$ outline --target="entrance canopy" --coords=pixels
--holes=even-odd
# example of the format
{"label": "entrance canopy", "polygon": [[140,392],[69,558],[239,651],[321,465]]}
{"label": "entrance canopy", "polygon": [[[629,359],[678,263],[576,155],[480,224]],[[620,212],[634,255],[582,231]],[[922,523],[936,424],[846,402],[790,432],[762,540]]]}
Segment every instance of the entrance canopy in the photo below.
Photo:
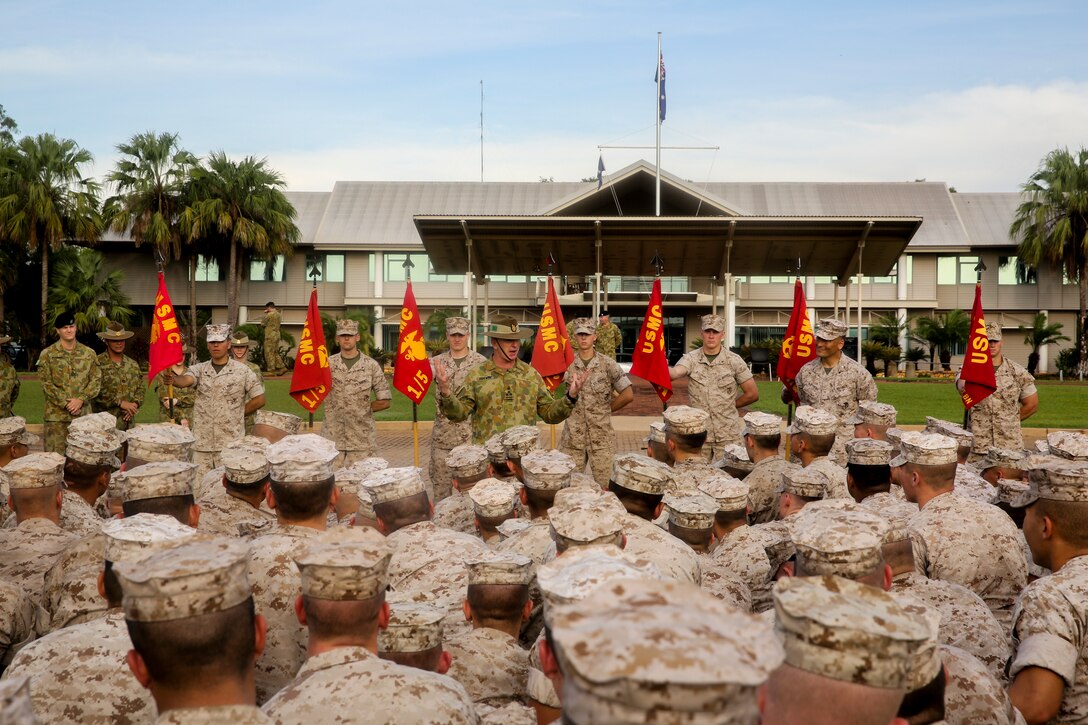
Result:
{"label": "entrance canopy", "polygon": [[921,217],[785,217],[727,216],[701,217],[628,217],[415,215],[414,222],[436,274],[472,273],[479,280],[491,275],[529,275],[546,273],[549,254],[555,259],[554,273],[562,275],[646,276],[654,273],[650,260],[658,253],[664,262],[663,275],[724,278],[728,275],[771,275],[794,274],[837,277],[843,283],[852,275],[884,276],[889,273],[922,223]]}

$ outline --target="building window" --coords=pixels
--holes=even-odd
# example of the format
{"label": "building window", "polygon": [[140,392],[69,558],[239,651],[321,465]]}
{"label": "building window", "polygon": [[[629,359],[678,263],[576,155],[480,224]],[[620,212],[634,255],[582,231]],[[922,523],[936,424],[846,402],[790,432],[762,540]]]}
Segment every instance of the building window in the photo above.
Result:
{"label": "building window", "polygon": [[[652,289],[654,277],[609,277],[607,285],[607,292],[642,292],[649,293]],[[689,277],[661,277],[661,289],[663,293],[674,293],[689,292]]]}
{"label": "building window", "polygon": [[251,260],[249,281],[284,282],[285,264],[285,259],[283,255],[277,255],[273,259],[267,260]]}
{"label": "building window", "polygon": [[1015,286],[1020,285],[1037,285],[1037,271],[1029,266],[1022,263],[1018,256],[1001,256],[999,260],[998,281],[999,285]]}
{"label": "building window", "polygon": [[787,275],[782,276],[741,276],[737,277],[738,281],[746,282],[750,284],[790,284],[797,278]]}
{"label": "building window", "polygon": [[546,281],[548,275],[489,275],[487,278],[490,283],[506,283],[521,284],[533,282],[532,283]]}
{"label": "building window", "polygon": [[344,268],[345,258],[343,254],[312,254],[306,256],[306,271],[308,280],[312,279],[311,274],[315,268],[320,274],[317,281],[326,282],[344,282]]}
{"label": "building window", "polygon": [[198,258],[195,277],[195,281],[200,282],[213,282],[222,281],[223,277],[218,263],[216,259],[201,255]]}
{"label": "building window", "polygon": [[392,252],[385,252],[384,257],[385,263],[384,280],[392,282],[406,281],[406,274],[407,270],[404,266],[406,258],[410,258],[413,266],[411,270],[413,281],[444,282],[460,282],[464,277],[458,274],[452,275],[436,274],[426,254],[420,253]]}
{"label": "building window", "polygon": [[977,273],[974,268],[979,264],[979,256],[939,256],[937,260],[937,285],[973,284],[977,279]]}

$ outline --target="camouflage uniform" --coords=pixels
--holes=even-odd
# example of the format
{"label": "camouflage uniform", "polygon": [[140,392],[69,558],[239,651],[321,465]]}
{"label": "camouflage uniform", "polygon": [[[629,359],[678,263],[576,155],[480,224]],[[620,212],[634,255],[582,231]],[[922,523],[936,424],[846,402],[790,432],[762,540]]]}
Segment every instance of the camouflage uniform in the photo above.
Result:
{"label": "camouflage uniform", "polygon": [[138,406],[143,404],[145,389],[143,375],[137,362],[128,356],[122,356],[121,363],[115,363],[111,360],[108,352],[103,352],[96,358],[101,377],[101,385],[99,393],[93,402],[95,412],[108,412],[115,416],[119,426],[126,428],[132,423],[123,423],[122,418],[123,412],[120,406],[121,401],[134,403]]}
{"label": "camouflage uniform", "polygon": [[475,535],[475,516],[473,504],[467,493],[456,492],[434,504],[434,514],[432,519],[435,525],[461,533],[469,535]]}
{"label": "camouflage uniform", "polygon": [[[469,442],[472,436],[472,425],[467,419],[454,423],[441,410],[441,396],[437,385],[433,385],[436,405],[435,417],[431,435],[431,455],[429,471],[429,478],[434,488],[436,501],[440,501],[451,495],[452,487],[452,477],[446,464],[446,456],[457,446]],[[487,361],[485,357],[469,349],[468,355],[460,359],[454,359],[448,351],[435,356],[431,361],[432,377],[439,362],[444,363],[448,372],[451,391],[457,391],[462,387],[469,372]]]}
{"label": "camouflage uniform", "polygon": [[575,460],[575,470],[583,471],[588,460],[595,480],[602,488],[607,486],[612,466],[612,459],[615,452],[615,436],[611,420],[612,392],[621,393],[632,385],[630,380],[614,360],[601,353],[595,353],[588,363],[577,356],[564,375],[564,382],[569,385],[573,377],[590,371],[580,390],[577,402],[565,423],[558,448]]}
{"label": "camouflage uniform", "polygon": [[62,492],[63,496],[60,517],[60,525],[62,529],[69,531],[81,537],[95,534],[99,532],[103,520],[98,515],[94,507],[89,504],[77,493],[65,488]]}
{"label": "camouflage uniform", "polygon": [[465,621],[462,606],[467,584],[467,569],[463,560],[467,555],[487,552],[486,546],[479,538],[437,527],[433,522],[427,521],[406,526],[388,535],[387,541],[395,549],[388,568],[388,574],[391,588],[417,602],[425,602],[447,613],[444,622],[446,636],[450,636],[459,631],[466,631],[470,625]]}
{"label": "camouflage uniform", "polygon": [[371,393],[378,400],[390,400],[392,396],[382,368],[374,359],[360,353],[353,367],[348,368],[340,353],[328,357],[332,380],[332,387],[325,401],[325,422],[321,435],[335,442],[337,449],[345,456],[337,463],[344,468],[359,460],[376,455],[377,448],[374,419],[371,407]]}
{"label": "camouflage uniform", "polygon": [[940,614],[939,642],[962,649],[979,659],[996,678],[1003,682],[1005,675],[1005,667],[1009,654],[1008,640],[1000,625],[981,598],[961,585],[938,579],[929,579],[916,572],[907,572],[894,576],[890,592],[901,599],[902,603],[909,604],[909,598],[913,597]]}
{"label": "camouflage uniform", "polygon": [[0,418],[13,416],[13,408],[20,391],[20,380],[13,366],[6,353],[0,352]]}
{"label": "camouflage uniform", "polygon": [[47,632],[99,618],[107,613],[108,604],[97,591],[97,579],[103,569],[105,557],[105,535],[100,532],[77,541],[66,549],[47,571],[44,578],[43,605],[51,616]]}
{"label": "camouflage uniform", "polygon": [[755,463],[753,469],[744,480],[749,487],[750,512],[748,518],[749,523],[753,525],[774,521],[777,517],[778,509],[778,493],[782,481],[781,477],[783,472],[797,469],[796,464],[791,463],[781,456],[776,455],[761,460]]}
{"label": "camouflage uniform", "polygon": [[519,359],[510,370],[502,370],[490,360],[470,371],[461,389],[453,390],[453,396],[440,400],[441,410],[451,421],[462,421],[472,416],[473,443],[481,444],[496,434],[518,425],[535,425],[538,416],[548,423],[555,424],[567,419],[574,407],[566,395],[557,399],[552,397],[539,373]]}
{"label": "camouflage uniform", "polygon": [[910,522],[909,527],[917,570],[930,578],[941,579],[961,584],[982,598],[1006,631],[1010,628],[1013,603],[1026,584],[1027,566],[1020,542],[1019,530],[1008,516],[998,508],[949,493],[940,494],[929,501]]}
{"label": "camouflage uniform", "polygon": [[723,347],[718,355],[712,361],[707,358],[704,348],[700,347],[685,354],[674,366],[688,371],[690,405],[710,413],[704,453],[710,461],[719,457],[724,446],[732,444],[743,445],[742,434],[744,425],[735,405],[742,384],[753,378],[752,374],[740,356]]}
{"label": "camouflage uniform", "polygon": [[473,703],[483,703],[496,707],[515,701],[525,701],[529,662],[529,652],[520,646],[517,639],[495,629],[480,627],[456,636],[443,639],[443,648],[452,655],[452,664],[447,674],[462,684]]}
{"label": "camouflage uniform", "polygon": [[274,375],[284,375],[287,371],[279,349],[281,338],[280,328],[281,324],[281,315],[278,310],[274,309],[266,313],[261,323],[263,330],[263,350],[265,361],[265,370]]}
{"label": "camouflage uniform", "polygon": [[651,522],[628,513],[623,519],[623,531],[627,538],[625,551],[635,557],[654,563],[663,575],[681,581],[700,584],[701,574],[699,557],[689,546]]}
{"label": "camouflage uniform", "polygon": [[825,498],[852,500],[847,485],[847,469],[833,462],[829,456],[820,456],[812,460],[805,468],[823,474],[827,479],[827,487]]}
{"label": "camouflage uniform", "polygon": [[809,405],[836,416],[839,421],[834,448],[830,456],[836,460],[845,460],[844,449],[846,442],[854,437],[854,425],[848,422],[857,412],[859,402],[877,400],[877,385],[867,370],[853,359],[843,355],[835,366],[829,370],[824,368],[819,358],[809,361],[799,370],[795,381],[801,405]]}
{"label": "camouflage uniform", "polygon": [[701,588],[718,599],[739,610],[747,613],[752,611],[752,595],[748,586],[725,564],[719,560],[713,559],[704,555],[700,558],[701,580]]}
{"label": "camouflage uniform", "polygon": [[554,558],[555,554],[555,548],[554,541],[551,537],[549,520],[545,518],[538,518],[533,520],[523,529],[502,542],[496,546],[497,551],[520,554],[532,559],[535,565],[540,565]]}
{"label": "camouflage uniform", "polygon": [[775,524],[756,526],[741,526],[728,533],[717,545],[710,555],[711,560],[722,565],[747,584],[752,596],[752,611],[756,613],[773,610],[771,591],[774,583],[771,578],[775,572],[771,571],[771,563],[765,548],[773,537],[768,536],[769,531],[765,526],[778,526]]}
{"label": "camouflage uniform", "polygon": [[404,667],[382,659],[362,646],[339,647],[310,657],[299,671],[297,677],[264,706],[263,710],[276,723],[291,725],[306,722],[333,722],[339,719],[364,721],[376,725],[410,725],[414,723],[479,723],[478,718],[464,689],[451,678],[414,668]]}
{"label": "camouflage uniform", "polygon": [[193,462],[198,463],[197,480],[210,469],[218,465],[218,455],[225,445],[244,436],[244,406],[250,400],[264,394],[263,382],[247,366],[237,360],[229,359],[218,373],[210,361],[196,363],[186,371],[195,379],[193,387],[196,393],[192,424],[195,441],[193,445]]}
{"label": "camouflage uniform", "polygon": [[614,361],[616,357],[617,350],[620,346],[621,342],[621,332],[615,324],[610,321],[606,324],[602,325],[598,325],[596,333],[597,337],[594,347],[599,352]]}
{"label": "camouflage uniform", "polygon": [[1023,399],[1037,393],[1034,379],[1027,370],[1007,357],[1003,357],[1002,363],[994,369],[997,386],[995,392],[978,403],[970,411],[970,430],[974,435],[972,452],[977,455],[985,455],[990,447],[1018,450],[1024,448],[1019,413],[1020,403]]}
{"label": "camouflage uniform", "polygon": [[31,598],[21,587],[14,583],[0,580],[0,672],[4,669],[22,647],[33,640],[37,631],[44,631],[47,625],[45,613],[35,604]]}
{"label": "camouflage uniform", "polygon": [[945,688],[945,722],[949,725],[972,725],[976,723],[994,723],[1020,725],[1025,722],[1019,711],[1015,709],[1000,680],[994,677],[981,662],[964,650],[943,644],[939,644],[937,650],[947,671],[947,680]]}
{"label": "camouflage uniform", "polygon": [[180,423],[183,419],[192,422],[196,394],[195,388],[173,386],[173,397],[176,401],[173,410],[173,418],[171,418],[169,404],[163,401],[168,398],[169,389],[162,379],[163,373],[159,373],[155,378],[153,383],[156,397],[159,403],[159,422],[171,422]]}
{"label": "camouflage uniform", "polygon": [[132,647],[122,611],[118,608],[100,619],[56,631],[24,648],[15,658],[5,677],[30,676],[34,712],[43,723],[148,723],[155,715],[155,704],[150,691],[141,686],[131,673],[126,662],[126,654]]}
{"label": "camouflage uniform", "polygon": [[40,605],[43,601],[44,578],[47,571],[53,564],[78,537],[62,529],[50,520],[42,518],[33,518],[22,521],[15,529],[0,530],[0,578],[19,584]]}
{"label": "camouflage uniform", "polygon": [[262,725],[274,723],[271,719],[254,705],[228,705],[185,708],[175,708],[159,715],[154,721],[154,725]]}
{"label": "camouflage uniform", "polygon": [[90,413],[93,399],[100,393],[101,377],[95,354],[90,348],[78,343],[72,351],[65,351],[59,341],[44,350],[38,360],[38,370],[44,399],[44,451],[64,454],[69,423],[74,417],[65,409],[68,399],[76,398],[84,401],[80,415]]}
{"label": "camouflage uniform", "polygon": [[209,494],[199,500],[200,509],[199,530],[203,533],[226,536],[241,536],[239,525],[262,524],[269,523],[275,520],[275,515],[255,507],[247,502],[232,496],[220,487],[221,493]]}
{"label": "camouflage uniform", "polygon": [[1009,671],[1010,679],[1025,667],[1042,667],[1061,677],[1065,686],[1061,709],[1055,721],[1067,723],[1088,721],[1088,640],[1085,636],[1088,631],[1088,555],[1073,557],[1052,575],[1032,582],[1017,599],[1013,617],[1014,651]]}
{"label": "camouflage uniform", "polygon": [[252,540],[249,578],[257,611],[265,616],[268,626],[265,650],[256,664],[257,703],[263,703],[292,680],[305,660],[308,635],[306,628],[298,623],[294,609],[295,601],[301,593],[300,575],[293,558],[299,548],[321,533],[315,529],[275,523],[262,531],[262,535]]}

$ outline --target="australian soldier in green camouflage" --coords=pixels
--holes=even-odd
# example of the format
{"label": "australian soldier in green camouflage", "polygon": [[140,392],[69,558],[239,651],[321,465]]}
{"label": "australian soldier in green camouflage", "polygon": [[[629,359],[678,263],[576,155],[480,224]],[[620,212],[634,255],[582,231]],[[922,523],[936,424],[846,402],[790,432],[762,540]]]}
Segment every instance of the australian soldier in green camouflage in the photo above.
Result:
{"label": "australian soldier in green camouflage", "polygon": [[[20,381],[12,364],[5,353],[0,350],[0,418],[13,416],[13,407],[20,391]],[[11,340],[10,336],[0,335],[0,345],[5,344]]]}
{"label": "australian soldier in green camouflage", "polygon": [[38,370],[44,398],[44,450],[64,455],[69,423],[75,418],[90,412],[91,401],[98,395],[101,385],[101,378],[94,351],[76,341],[76,328],[74,316],[69,313],[64,313],[57,317],[56,328],[60,340],[43,350],[38,361]]}
{"label": "australian soldier in green camouflage", "polygon": [[473,443],[481,444],[497,433],[518,425],[535,425],[538,416],[548,423],[560,423],[571,414],[585,376],[572,378],[566,396],[557,399],[552,396],[539,373],[529,365],[517,359],[521,339],[531,335],[531,330],[520,329],[515,318],[497,314],[489,325],[488,334],[494,347],[492,359],[470,371],[461,390],[451,391],[450,374],[444,364],[436,364],[435,372],[441,398],[441,410],[450,421],[460,421],[472,416]]}
{"label": "australian soldier in green camouflage", "polygon": [[98,395],[93,402],[94,412],[107,412],[115,416],[120,428],[128,428],[143,402],[146,387],[139,365],[131,358],[124,355],[125,341],[132,337],[133,333],[126,330],[119,323],[110,323],[105,331],[98,333],[99,338],[106,342],[108,350],[97,356],[97,363],[101,376],[101,387]]}

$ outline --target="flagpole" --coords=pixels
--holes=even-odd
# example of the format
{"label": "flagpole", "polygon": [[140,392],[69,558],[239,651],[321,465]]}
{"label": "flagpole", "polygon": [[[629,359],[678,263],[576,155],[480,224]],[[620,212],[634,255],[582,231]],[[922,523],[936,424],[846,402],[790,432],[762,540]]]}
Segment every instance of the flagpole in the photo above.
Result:
{"label": "flagpole", "polygon": [[660,175],[661,161],[661,85],[663,80],[661,76],[662,58],[662,33],[658,32],[657,63],[657,90],[655,106],[656,132],[656,169],[655,192],[655,216],[661,216],[661,179]]}
{"label": "flagpole", "polygon": [[[550,252],[547,259],[548,273],[548,290],[553,289],[553,272],[555,260],[553,255]],[[550,426],[550,449],[556,449],[556,424],[552,423]]]}
{"label": "flagpole", "polygon": [[[419,460],[420,456],[419,445],[418,416],[418,406],[413,398],[412,406],[413,455],[414,466],[419,469]],[[405,270],[406,280],[409,286],[411,282],[411,269],[415,266],[411,259],[411,255],[405,255],[405,260],[402,266]]]}
{"label": "flagpole", "polygon": [[[171,377],[171,382],[167,384],[168,408],[168,414],[171,423],[176,423],[175,419],[173,383]],[[157,273],[161,277],[164,273],[163,257],[160,250],[156,248],[154,253]],[[190,323],[191,326],[195,324],[195,320],[191,320]],[[184,356],[182,361],[184,363]]]}
{"label": "flagpole", "polygon": [[[655,280],[659,280],[663,269],[663,260],[660,256],[659,251],[655,249],[655,256],[651,261],[651,265],[654,266],[655,272]],[[662,411],[667,410],[668,406],[667,400],[662,400]],[[666,367],[668,362],[666,354]],[[664,335],[664,329],[662,329],[662,335]],[[660,41],[660,32],[659,34],[659,43]]]}
{"label": "flagpole", "polygon": [[[976,290],[981,290],[982,273],[986,268],[986,267],[980,255],[978,264],[974,268],[977,274],[976,279]],[[964,430],[970,430],[970,421],[971,409],[965,405],[963,423]]]}
{"label": "flagpole", "polygon": [[[317,280],[320,274],[317,267],[315,265],[310,274],[312,281],[312,290],[316,290],[317,284]],[[314,411],[308,411],[308,420],[309,430],[313,433],[315,424],[314,417]]]}

